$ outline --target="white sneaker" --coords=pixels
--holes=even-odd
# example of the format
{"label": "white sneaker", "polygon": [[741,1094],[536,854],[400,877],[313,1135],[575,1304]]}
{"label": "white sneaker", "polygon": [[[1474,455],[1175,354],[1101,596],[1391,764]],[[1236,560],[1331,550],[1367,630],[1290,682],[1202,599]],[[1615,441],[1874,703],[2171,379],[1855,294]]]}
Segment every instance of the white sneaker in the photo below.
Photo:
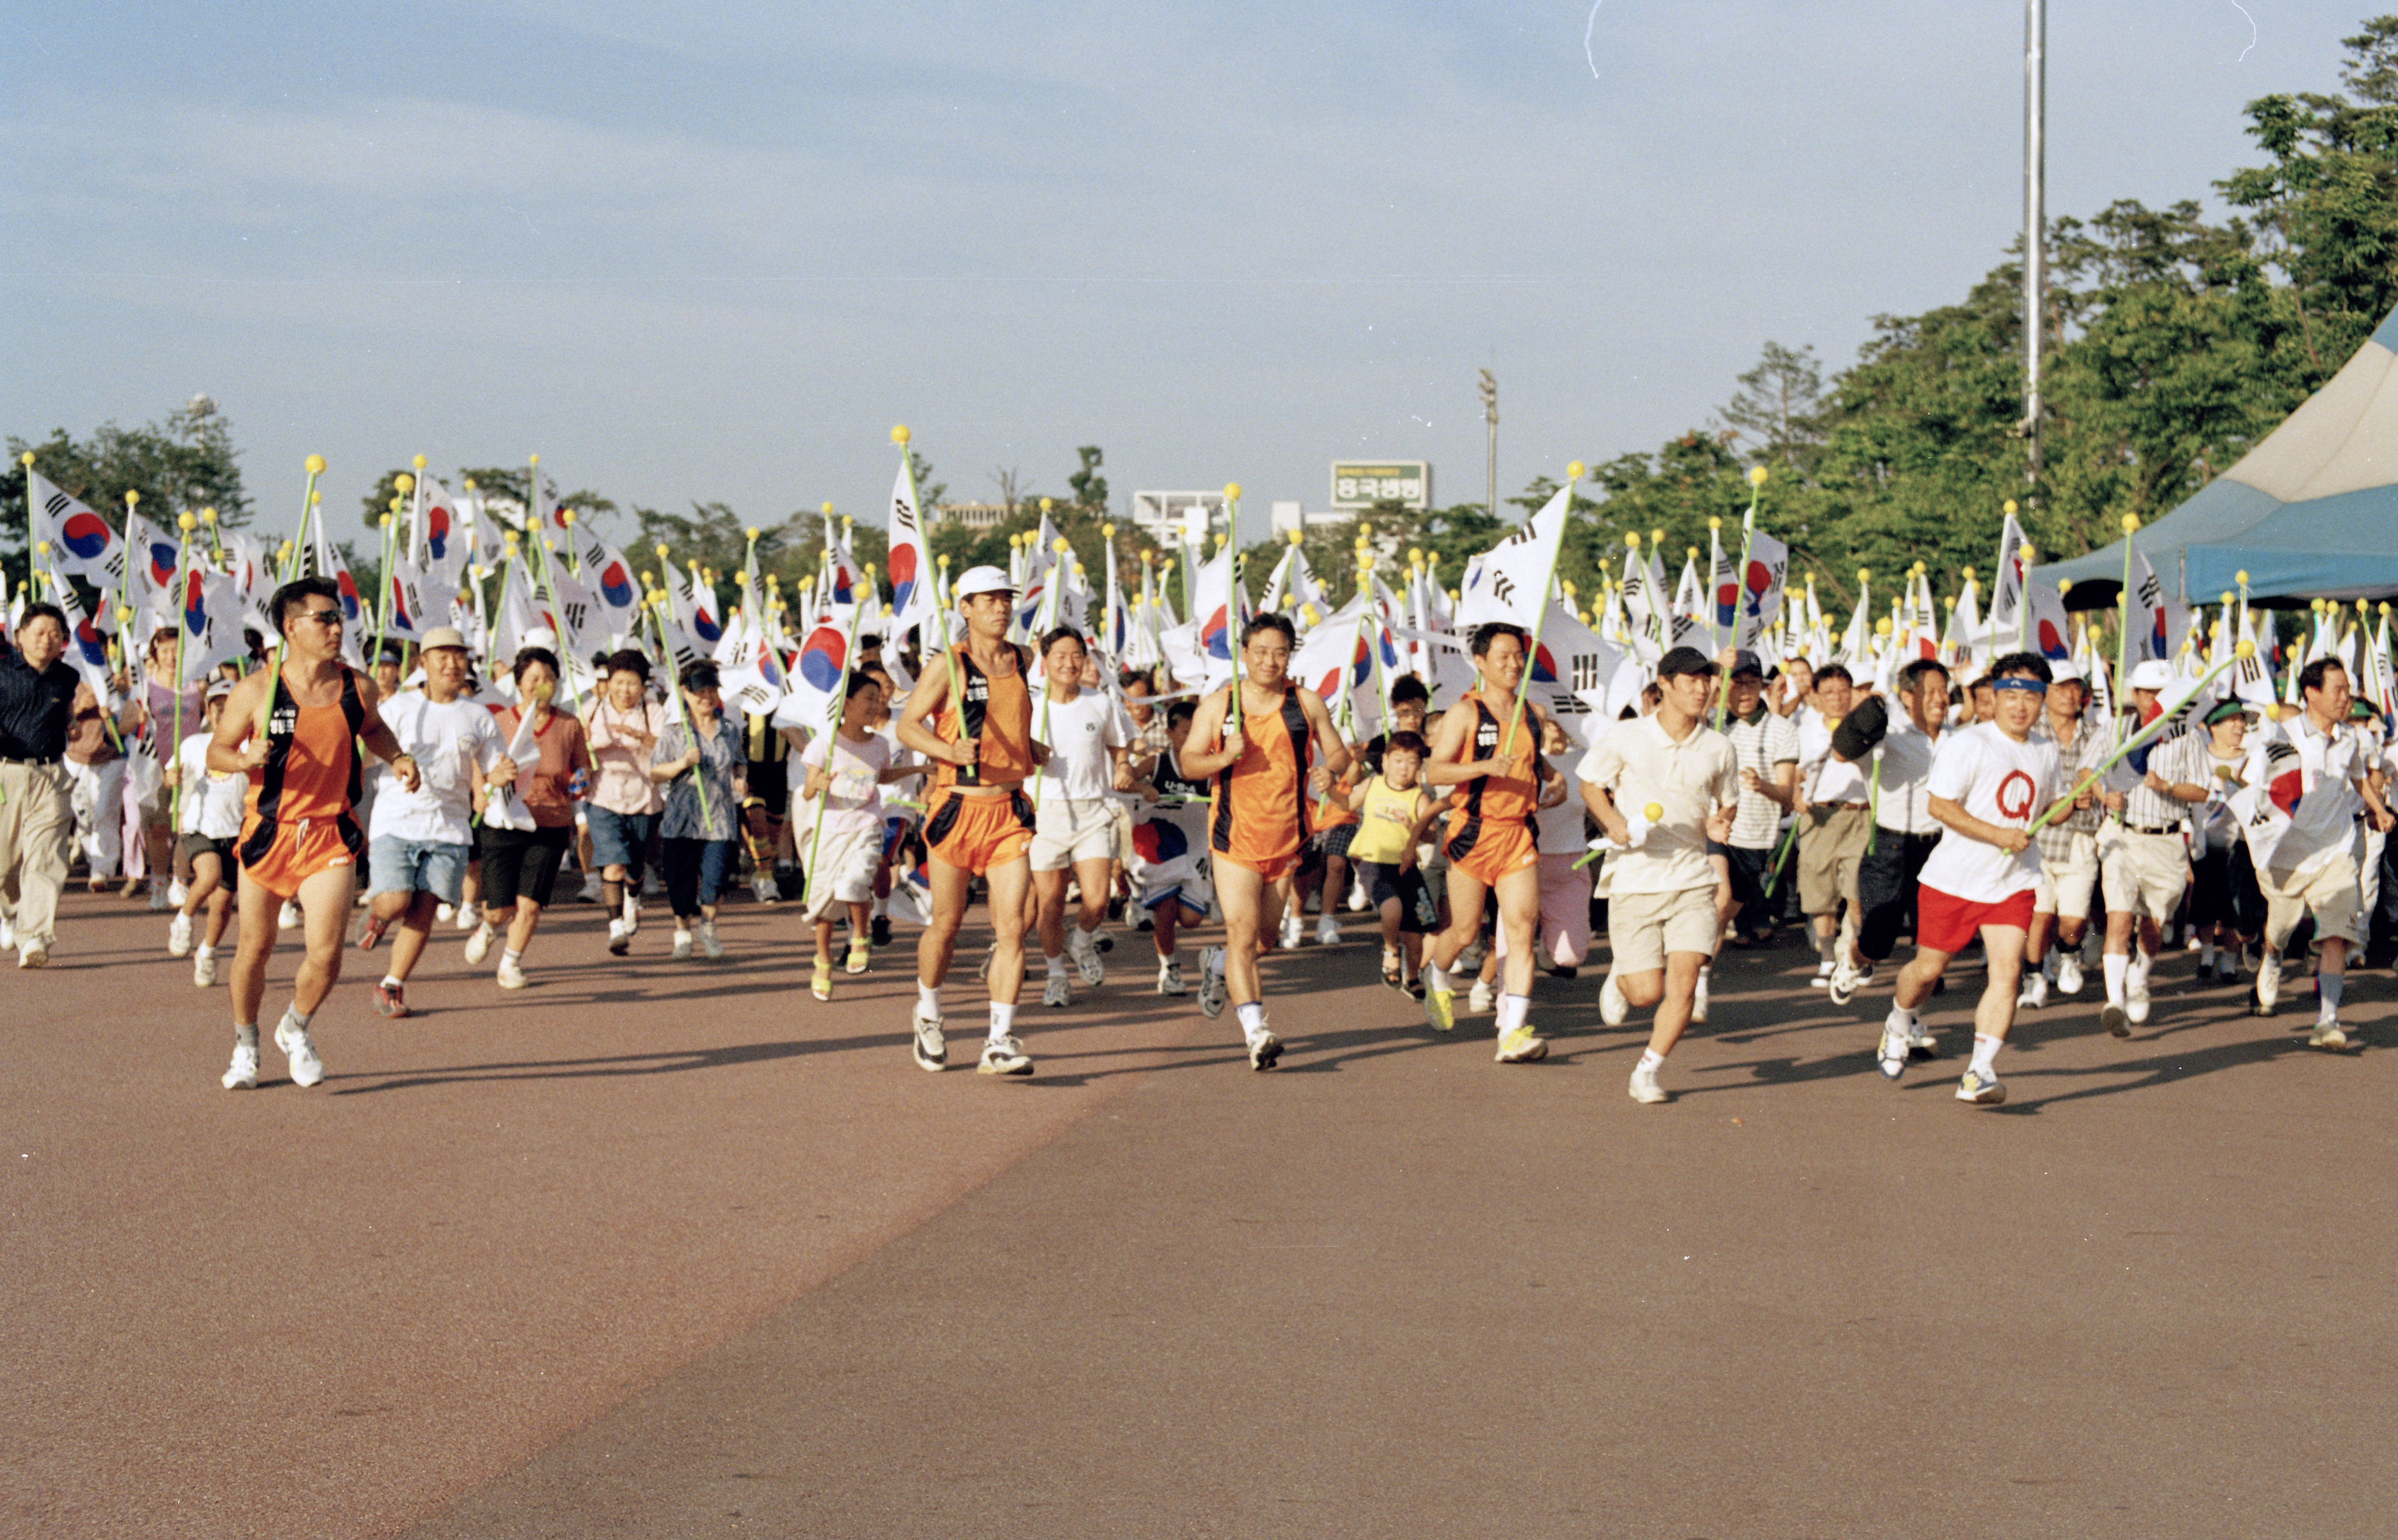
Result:
{"label": "white sneaker", "polygon": [[1895,1081],[1901,1077],[1909,1059],[1913,1027],[1906,1013],[1894,1008],[1886,1019],[1877,1051],[1877,1066],[1885,1078]]}
{"label": "white sneaker", "polygon": [[2068,952],[2062,954],[2055,972],[2055,988],[2059,993],[2069,996],[2078,994],[2085,983],[2078,952]]}
{"label": "white sneaker", "polygon": [[1182,996],[1188,993],[1179,960],[1161,961],[1154,992],[1161,995]]}
{"label": "white sneaker", "polygon": [[1340,945],[1341,935],[1339,920],[1328,911],[1320,916],[1315,928],[1315,938],[1317,944],[1324,946]]}
{"label": "white sneaker", "polygon": [[456,908],[453,918],[455,926],[459,931],[470,931],[476,928],[479,923],[477,906],[462,904]]}
{"label": "white sneaker", "polygon": [[1610,1027],[1622,1027],[1627,1020],[1630,1009],[1629,1002],[1620,990],[1614,972],[1610,969],[1603,982],[1599,996],[1599,1006],[1602,1021]]}
{"label": "white sneaker", "polygon": [[1548,1049],[1547,1041],[1538,1036],[1529,1022],[1499,1037],[1494,1059],[1499,1063],[1522,1063],[1537,1061],[1545,1059]]}
{"label": "white sneaker", "polygon": [[170,922],[168,942],[168,950],[170,955],[180,958],[190,954],[194,944],[194,928],[193,918],[189,913],[178,910]]}
{"label": "white sneaker", "polygon": [[1225,981],[1226,952],[1222,946],[1205,948],[1201,957],[1202,977],[1198,992],[1198,1004],[1204,1017],[1211,1020],[1220,1017],[1227,1002],[1227,991]]}
{"label": "white sneaker", "polygon": [[2309,1043],[2311,1047],[2332,1050],[2341,1049],[2348,1046],[2348,1039],[2340,1024],[2336,1020],[2319,1021],[2310,1033]]}
{"label": "white sneaker", "polygon": [[2036,970],[2026,972],[2022,979],[2016,1002],[2017,1008],[2042,1008],[2047,1002],[2049,984],[2045,975]]}
{"label": "white sneaker", "polygon": [[723,947],[719,939],[715,921],[704,918],[696,924],[695,932],[699,950],[707,960],[721,960],[725,954]]}
{"label": "white sneaker", "polygon": [[324,1068],[305,1029],[296,1026],[287,1015],[275,1031],[275,1042],[287,1057],[293,1084],[303,1088],[317,1085],[324,1077]]}
{"label": "white sneaker", "polygon": [[629,950],[629,938],[622,919],[611,919],[609,926],[608,951],[612,955],[620,956],[626,955]]}
{"label": "white sneaker", "polygon": [[946,1043],[942,1021],[936,1018],[927,1018],[921,1014],[921,1006],[916,1013],[911,1013],[912,1040],[911,1051],[914,1061],[921,1068],[936,1074],[945,1069],[947,1061]]}
{"label": "white sneaker", "polygon": [[1033,1072],[1033,1062],[1014,1035],[1009,1034],[997,1038],[988,1039],[977,1068],[978,1074],[992,1075],[1031,1075]]}
{"label": "white sneaker", "polygon": [[1485,1013],[1494,1010],[1496,1002],[1496,993],[1490,984],[1477,979],[1470,988],[1468,997],[1468,1011],[1476,1014]]}
{"label": "white sneaker", "polygon": [[214,986],[218,979],[217,955],[213,951],[203,951],[195,953],[193,979],[195,987],[205,989]]}
{"label": "white sneaker", "polygon": [[626,934],[629,937],[638,934],[640,927],[640,903],[639,898],[629,893],[624,898],[622,917]]}
{"label": "white sneaker", "polygon": [[1711,967],[1703,966],[1699,971],[1695,981],[1691,1018],[1693,1024],[1706,1024],[1709,1019]]}
{"label": "white sneaker", "polygon": [[2111,1035],[2117,1038],[2127,1038],[2132,1034],[2128,1012],[2122,1003],[2110,999],[2102,1006],[2099,1023]]}
{"label": "white sneaker", "polygon": [[1255,1033],[1245,1033],[1246,1050],[1253,1071],[1263,1072],[1274,1069],[1283,1050],[1281,1041],[1269,1030],[1261,1026]]}
{"label": "white sneaker", "polygon": [[673,960],[687,960],[693,955],[693,937],[690,931],[679,928],[674,934],[669,954]]}
{"label": "white sneaker", "polygon": [[463,960],[469,966],[479,966],[488,956],[495,938],[495,931],[489,924],[477,925],[466,940],[463,953]]}
{"label": "white sneaker", "polygon": [[1919,1019],[1907,1034],[1907,1046],[1911,1054],[1928,1059],[1939,1057],[1937,1042],[1927,1026]]}
{"label": "white sneaker", "polygon": [[1085,938],[1084,933],[1077,926],[1069,925],[1067,928],[1067,952],[1086,984],[1096,986],[1104,982],[1105,975],[1104,964],[1093,939]]}
{"label": "white sneaker", "polygon": [[256,1088],[259,1081],[259,1049],[255,1045],[236,1044],[229,1066],[221,1078],[221,1085],[227,1090]]}
{"label": "white sneaker", "polygon": [[1866,977],[1856,966],[1851,955],[1844,952],[1837,960],[1833,971],[1825,981],[1828,999],[1836,1006],[1848,1006]]}
{"label": "white sneaker", "polygon": [[1832,959],[1826,958],[1819,961],[1818,970],[1809,980],[1810,986],[1815,988],[1827,988],[1831,978],[1836,970],[1836,962]]}
{"label": "white sneaker", "polygon": [[2267,951],[2256,973],[2254,987],[2260,1012],[2269,1015],[2278,1005],[2282,980],[2283,960],[2279,951]]}
{"label": "white sneaker", "polygon": [[1345,906],[1350,912],[1362,914],[1369,906],[1368,896],[1362,881],[1353,881],[1348,893]]}
{"label": "white sneaker", "polygon": [[278,929],[289,929],[298,927],[302,923],[301,910],[293,900],[284,900],[278,912],[277,925]]}
{"label": "white sneaker", "polygon": [[754,878],[752,883],[753,896],[756,901],[761,904],[772,904],[777,902],[780,897],[777,885],[770,874],[761,873]]}
{"label": "white sneaker", "polygon": [[2150,992],[2147,979],[2141,978],[2127,982],[2126,1008],[2130,1022],[2135,1025],[2145,1024],[2149,1018],[2152,1004]]}
{"label": "white sneaker", "polygon": [[498,987],[508,990],[521,990],[526,986],[527,979],[519,964],[510,959],[504,953],[495,972],[495,977]]}
{"label": "white sneaker", "polygon": [[456,912],[455,905],[446,902],[437,903],[435,914],[437,923],[444,923],[452,920]]}
{"label": "white sneaker", "polygon": [[188,897],[188,886],[182,879],[178,878],[170,883],[167,895],[168,907],[180,907]]}
{"label": "white sneaker", "polygon": [[1061,973],[1048,975],[1044,985],[1043,1005],[1049,1007],[1063,1007],[1071,1005],[1071,992],[1069,979]]}
{"label": "white sneaker", "polygon": [[1279,943],[1282,950],[1296,950],[1301,945],[1304,930],[1303,920],[1297,912],[1286,914],[1281,924],[1279,934]]}
{"label": "white sneaker", "polygon": [[20,949],[18,966],[20,970],[40,969],[46,966],[47,958],[47,949],[37,944],[27,943]]}
{"label": "white sneaker", "polygon": [[1660,1066],[1636,1065],[1629,1081],[1628,1092],[1632,1100],[1642,1104],[1659,1104],[1669,1101],[1669,1096],[1660,1083]]}

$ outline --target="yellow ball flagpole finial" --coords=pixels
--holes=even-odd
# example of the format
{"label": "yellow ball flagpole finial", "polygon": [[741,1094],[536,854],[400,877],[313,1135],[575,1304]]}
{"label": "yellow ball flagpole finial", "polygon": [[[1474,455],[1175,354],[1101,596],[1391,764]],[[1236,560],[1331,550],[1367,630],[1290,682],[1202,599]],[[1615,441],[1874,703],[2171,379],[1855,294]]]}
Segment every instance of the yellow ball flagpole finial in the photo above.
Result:
{"label": "yellow ball flagpole finial", "polygon": [[1408,554],[1408,561],[1414,565],[1421,565],[1424,559],[1424,553],[1421,547],[1410,547]]}
{"label": "yellow ball flagpole finial", "polygon": [[1968,581],[1975,579],[1975,571],[1974,567],[1969,566],[1961,569],[1961,576]]}
{"label": "yellow ball flagpole finial", "polygon": [[197,527],[198,521],[196,515],[187,509],[177,517],[178,528],[188,534]]}
{"label": "yellow ball flagpole finial", "polygon": [[476,490],[478,484],[473,478],[465,478],[463,482],[465,489],[470,491]]}
{"label": "yellow ball flagpole finial", "polygon": [[394,520],[394,517],[392,513],[387,512],[378,517],[378,526],[386,531],[390,529]]}
{"label": "yellow ball flagpole finial", "polygon": [[2008,516],[2014,516],[2017,511],[2017,503],[2012,499],[2006,499],[2002,505],[2002,512]]}
{"label": "yellow ball flagpole finial", "polygon": [[668,549],[667,544],[661,543],[653,547],[662,562],[667,559]]}
{"label": "yellow ball flagpole finial", "polygon": [[1225,532],[1217,532],[1215,535],[1215,542],[1217,547],[1219,551],[1228,544],[1229,536]]}
{"label": "yellow ball flagpole finial", "polygon": [[1892,622],[1888,616],[1879,618],[1876,624],[1876,635],[1888,636],[1893,628]]}
{"label": "yellow ball flagpole finial", "polygon": [[1652,549],[1662,549],[1664,534],[1661,527],[1650,530],[1650,539]]}
{"label": "yellow ball flagpole finial", "polygon": [[1686,548],[1686,557],[1694,561],[1700,549],[1694,544]]}
{"label": "yellow ball flagpole finial", "polygon": [[315,491],[310,493],[309,500],[312,506],[321,504],[323,494],[321,491]]}
{"label": "yellow ball flagpole finial", "polygon": [[1044,515],[1054,511],[1054,502],[1052,498],[1044,496],[1040,501],[1040,508]]}
{"label": "yellow ball flagpole finial", "polygon": [[753,542],[759,539],[761,532],[759,526],[749,526],[745,529],[745,535],[747,539]]}
{"label": "yellow ball flagpole finial", "polygon": [[1858,573],[1858,581],[1862,584],[1868,582],[1870,578],[1870,568],[1859,568]]}
{"label": "yellow ball flagpole finial", "polygon": [[1573,460],[1566,468],[1568,482],[1569,486],[1583,479],[1586,473],[1586,467],[1583,462]]}
{"label": "yellow ball flagpole finial", "polygon": [[2233,603],[2236,596],[2230,590],[2223,590],[2218,597],[2218,603],[2227,607]]}
{"label": "yellow ball flagpole finial", "polygon": [[304,462],[304,468],[310,475],[321,475],[326,467],[326,463],[322,455],[311,453]]}
{"label": "yellow ball flagpole finial", "polygon": [[536,467],[540,462],[540,457],[538,453],[533,453],[529,456],[529,464]]}
{"label": "yellow ball flagpole finial", "polygon": [[909,444],[911,439],[911,432],[906,425],[902,424],[893,426],[890,436],[893,442],[903,447]]}
{"label": "yellow ball flagpole finial", "polygon": [[2243,569],[2235,573],[2235,580],[2243,588],[2249,583],[2250,577],[2248,572]]}
{"label": "yellow ball flagpole finial", "polygon": [[124,493],[124,498],[128,508],[137,506],[141,500],[141,493],[136,490],[128,490]]}
{"label": "yellow ball flagpole finial", "polygon": [[200,511],[200,518],[203,524],[213,525],[217,522],[217,510],[212,507],[205,507]]}
{"label": "yellow ball flagpole finial", "polygon": [[49,542],[45,540],[36,542],[35,548],[37,554],[47,557],[51,549]]}
{"label": "yellow ball flagpole finial", "polygon": [[1758,466],[1752,468],[1749,473],[1749,480],[1752,485],[1761,487],[1768,480],[1768,471],[1766,466]]}
{"label": "yellow ball flagpole finial", "polygon": [[1115,532],[1115,527],[1111,521],[1102,522],[1101,531],[1103,538],[1111,539]]}
{"label": "yellow ball flagpole finial", "polygon": [[828,519],[835,512],[835,506],[833,502],[828,500],[820,504],[820,514]]}
{"label": "yellow ball flagpole finial", "polygon": [[129,623],[134,615],[134,611],[129,605],[119,605],[116,610],[116,615],[120,625]]}
{"label": "yellow ball flagpole finial", "polygon": [[1242,495],[1242,487],[1236,482],[1228,482],[1223,489],[1223,496],[1228,503],[1236,503]]}
{"label": "yellow ball flagpole finial", "polygon": [[34,462],[34,454],[30,450],[20,453],[20,462],[21,466],[30,468]]}
{"label": "yellow ball flagpole finial", "polygon": [[571,527],[576,520],[577,517],[576,510],[571,507],[559,509],[559,520],[562,524]]}
{"label": "yellow ball flagpole finial", "polygon": [[1062,536],[1058,536],[1053,543],[1053,549],[1061,556],[1071,550],[1071,542]]}
{"label": "yellow ball flagpole finial", "polygon": [[1287,532],[1287,539],[1289,544],[1295,547],[1303,545],[1303,532],[1298,529],[1294,529]]}
{"label": "yellow ball flagpole finial", "polygon": [[278,560],[288,559],[294,549],[294,543],[288,539],[280,543],[277,551]]}
{"label": "yellow ball flagpole finial", "polygon": [[2073,585],[2070,579],[2059,578],[2057,587],[2060,599],[2069,592]]}
{"label": "yellow ball flagpole finial", "polygon": [[2132,513],[2126,513],[2122,517],[2121,525],[2125,534],[2134,533],[2141,526],[2138,515]]}
{"label": "yellow ball flagpole finial", "polygon": [[427,466],[427,457],[421,453],[412,457],[412,466],[421,472]]}
{"label": "yellow ball flagpole finial", "polygon": [[2243,639],[2235,644],[2235,656],[2243,659],[2252,658],[2256,654],[2257,648],[2254,641]]}
{"label": "yellow ball flagpole finial", "polygon": [[1711,533],[1720,531],[1723,520],[1718,517],[1711,516],[1707,521]]}
{"label": "yellow ball flagpole finial", "polygon": [[2027,568],[2035,563],[2036,552],[2033,543],[2028,540],[2019,547],[2019,560]]}
{"label": "yellow ball flagpole finial", "polygon": [[408,473],[402,472],[394,477],[394,485],[397,492],[405,494],[411,493],[415,485],[415,479]]}
{"label": "yellow ball flagpole finial", "polygon": [[1627,549],[1637,551],[1640,544],[1640,536],[1637,531],[1626,531],[1624,541]]}
{"label": "yellow ball flagpole finial", "polygon": [[945,570],[950,563],[950,558],[946,553],[937,557],[937,565]]}

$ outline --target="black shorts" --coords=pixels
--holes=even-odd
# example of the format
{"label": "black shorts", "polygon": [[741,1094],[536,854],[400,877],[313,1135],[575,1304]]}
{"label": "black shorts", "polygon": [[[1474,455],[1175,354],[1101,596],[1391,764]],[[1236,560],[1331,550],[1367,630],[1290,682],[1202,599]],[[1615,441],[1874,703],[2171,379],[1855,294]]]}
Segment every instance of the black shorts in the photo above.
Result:
{"label": "black shorts", "polygon": [[520,898],[544,908],[549,904],[565,852],[574,838],[573,824],[523,831],[484,826],[480,832],[481,903],[505,909]]}
{"label": "black shorts", "polygon": [[788,760],[763,761],[754,760],[748,763],[746,775],[748,801],[744,805],[761,804],[769,815],[778,819],[787,817],[788,813]]}
{"label": "black shorts", "polygon": [[1327,857],[1346,858],[1352,842],[1361,825],[1356,822],[1349,822],[1325,830],[1319,837],[1323,853]]}
{"label": "black shorts", "polygon": [[232,837],[218,839],[195,832],[182,835],[179,842],[180,851],[188,862],[203,855],[214,855],[220,859],[226,873],[231,874],[234,866],[236,840]]}
{"label": "black shorts", "polygon": [[1411,866],[1402,868],[1398,863],[1356,862],[1356,871],[1376,911],[1385,902],[1395,899],[1400,904],[1399,927],[1403,934],[1432,934],[1439,929],[1437,902],[1418,868]]}

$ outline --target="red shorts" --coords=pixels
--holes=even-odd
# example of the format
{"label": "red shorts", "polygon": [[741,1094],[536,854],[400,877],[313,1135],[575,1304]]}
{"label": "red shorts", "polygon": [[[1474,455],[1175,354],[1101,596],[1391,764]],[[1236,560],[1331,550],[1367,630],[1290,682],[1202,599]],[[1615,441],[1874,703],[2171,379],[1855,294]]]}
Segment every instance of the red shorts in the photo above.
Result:
{"label": "red shorts", "polygon": [[1916,942],[1920,947],[1952,954],[1964,950],[1986,925],[2007,926],[2028,931],[2034,913],[2034,890],[2025,889],[1997,903],[1976,902],[1960,898],[1920,884],[1917,907]]}
{"label": "red shorts", "polygon": [[304,818],[278,824],[264,849],[258,849],[259,820],[254,813],[246,819],[241,845],[241,873],[274,896],[288,900],[296,897],[304,882],[326,870],[355,866],[360,844],[355,822],[345,815],[335,818]]}
{"label": "red shorts", "polygon": [[1019,859],[1027,859],[1033,836],[1034,812],[1031,799],[1018,788],[1004,795],[967,797],[952,790],[943,794],[927,810],[924,832],[931,858],[978,876]]}
{"label": "red shorts", "polygon": [[1213,862],[1236,866],[1258,874],[1265,884],[1271,885],[1293,874],[1302,862],[1299,853],[1277,857],[1260,858],[1243,858],[1218,850],[1210,856]]}

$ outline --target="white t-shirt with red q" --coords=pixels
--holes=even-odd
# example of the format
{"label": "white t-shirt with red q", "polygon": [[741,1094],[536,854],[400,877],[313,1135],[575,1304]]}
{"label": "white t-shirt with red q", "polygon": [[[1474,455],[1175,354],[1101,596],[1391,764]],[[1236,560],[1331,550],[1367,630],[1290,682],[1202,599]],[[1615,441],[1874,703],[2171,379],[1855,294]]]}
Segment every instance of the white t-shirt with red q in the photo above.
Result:
{"label": "white t-shirt with red q", "polygon": [[[1958,802],[1972,817],[1995,825],[2023,829],[2058,797],[2061,764],[2055,743],[2042,737],[2018,742],[2005,736],[1993,722],[1942,736],[1928,782],[1928,794]],[[2037,886],[2041,864],[2036,842],[2014,854],[1947,829],[1920,872],[1921,885],[1972,903],[1996,904]]]}

